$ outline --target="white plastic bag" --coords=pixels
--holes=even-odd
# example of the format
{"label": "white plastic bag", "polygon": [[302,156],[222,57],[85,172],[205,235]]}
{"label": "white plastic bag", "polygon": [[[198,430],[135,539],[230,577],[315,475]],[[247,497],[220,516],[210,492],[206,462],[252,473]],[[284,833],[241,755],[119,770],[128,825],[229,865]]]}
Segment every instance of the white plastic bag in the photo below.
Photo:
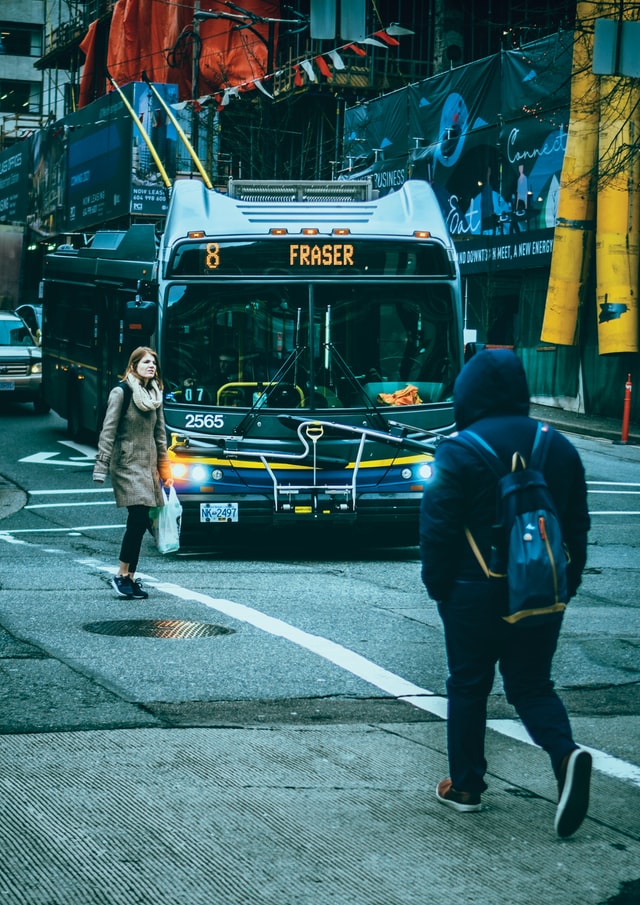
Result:
{"label": "white plastic bag", "polygon": [[164,487],[162,491],[165,499],[165,504],[156,510],[157,514],[154,524],[154,531],[157,548],[161,554],[166,554],[179,550],[180,544],[179,540],[182,514],[182,508],[175,490],[172,485],[167,492]]}

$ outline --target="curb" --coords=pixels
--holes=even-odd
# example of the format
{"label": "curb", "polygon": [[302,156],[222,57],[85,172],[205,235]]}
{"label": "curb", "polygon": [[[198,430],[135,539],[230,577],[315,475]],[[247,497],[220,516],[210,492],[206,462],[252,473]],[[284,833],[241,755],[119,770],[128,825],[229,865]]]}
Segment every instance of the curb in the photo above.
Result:
{"label": "curb", "polygon": [[0,520],[5,518],[21,510],[27,503],[27,495],[25,492],[2,476],[0,476]]}
{"label": "curb", "polygon": [[539,420],[543,420],[559,430],[587,437],[609,440],[620,446],[640,446],[640,436],[637,425],[632,425],[633,434],[630,432],[626,443],[621,442],[622,430],[622,424],[610,419],[568,412],[559,408],[536,403],[530,405],[530,415]]}

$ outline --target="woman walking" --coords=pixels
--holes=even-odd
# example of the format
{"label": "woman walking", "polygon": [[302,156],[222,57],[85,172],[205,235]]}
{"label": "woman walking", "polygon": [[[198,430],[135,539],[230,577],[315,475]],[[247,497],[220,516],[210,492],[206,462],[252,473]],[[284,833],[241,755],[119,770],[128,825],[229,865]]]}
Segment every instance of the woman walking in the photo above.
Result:
{"label": "woman walking", "polygon": [[98,451],[93,476],[94,482],[103,483],[109,472],[117,506],[128,508],[127,524],[121,547],[118,573],[109,582],[119,596],[129,599],[146,599],[149,595],[135,578],[143,536],[150,525],[149,511],[153,507],[162,506],[164,502],[160,479],[166,488],[173,484],[167,453],[165,425],[162,406],[163,388],[157,353],[149,347],[138,347],[132,353],[122,382],[111,390],[108,400],[107,409],[98,443]]}

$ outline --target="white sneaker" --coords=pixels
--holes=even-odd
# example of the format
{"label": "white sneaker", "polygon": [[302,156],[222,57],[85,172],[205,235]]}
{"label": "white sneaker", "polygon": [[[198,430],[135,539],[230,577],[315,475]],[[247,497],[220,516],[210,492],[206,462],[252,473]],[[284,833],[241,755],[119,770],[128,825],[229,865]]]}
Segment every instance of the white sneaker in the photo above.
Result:
{"label": "white sneaker", "polygon": [[556,812],[554,826],[557,835],[564,838],[570,836],[579,828],[587,813],[589,801],[590,783],[592,760],[591,754],[583,749],[574,749],[563,761],[559,783],[559,799]]}

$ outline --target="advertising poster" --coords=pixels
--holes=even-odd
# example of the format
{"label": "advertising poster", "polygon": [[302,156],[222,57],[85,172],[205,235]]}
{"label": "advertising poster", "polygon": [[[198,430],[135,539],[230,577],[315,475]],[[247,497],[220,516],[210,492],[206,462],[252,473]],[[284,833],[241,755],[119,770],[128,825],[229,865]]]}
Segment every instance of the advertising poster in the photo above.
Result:
{"label": "advertising poster", "polygon": [[31,139],[27,139],[12,146],[0,154],[0,223],[25,223],[28,209],[28,193],[23,190],[28,182],[28,178],[31,150]]}
{"label": "advertising poster", "polygon": [[[131,213],[154,216],[162,216],[167,211],[168,199],[165,184],[149,149],[138,128],[134,126],[132,138],[131,173]],[[171,182],[174,180],[176,171],[177,137],[176,129],[168,118],[160,103],[145,83],[131,83],[127,88],[133,91],[131,103],[162,163]],[[178,101],[178,86],[169,84],[153,85],[168,106]]]}
{"label": "advertising poster", "polygon": [[24,251],[24,227],[0,224],[0,284],[2,291],[0,295],[0,309],[14,309],[20,304],[21,268]]}
{"label": "advertising poster", "polygon": [[374,101],[347,110],[345,118],[345,150],[343,164],[350,180],[369,176],[381,195],[398,188],[406,178],[424,179],[432,185],[457,248],[462,273],[546,266],[550,261],[561,170],[566,146],[572,52],[572,35],[556,35],[519,50],[509,51],[441,74]]}
{"label": "advertising poster", "polygon": [[72,231],[88,229],[106,221],[125,215],[129,213],[132,131],[133,123],[117,93],[110,93],[64,119],[67,142],[66,229]]}
{"label": "advertising poster", "polygon": [[31,229],[43,236],[54,236],[64,228],[64,203],[66,160],[66,152],[63,126],[59,123],[55,123],[47,128],[36,131],[30,139],[29,150],[31,176],[26,178],[24,184],[30,186],[26,221]]}
{"label": "advertising poster", "polygon": [[348,128],[345,132],[343,151],[345,166],[342,175],[345,179],[370,177],[374,189],[383,195],[401,186],[407,177],[406,168],[407,149],[410,148],[408,107],[409,99],[408,90],[403,88],[369,103],[360,105],[348,111]]}
{"label": "advertising poster", "polygon": [[[163,179],[144,139],[118,93],[114,91],[64,119],[67,144],[66,230],[88,229],[129,214],[154,217],[163,215],[167,210],[168,198]],[[159,103],[145,83],[130,83],[121,89],[141,122],[170,178],[175,174],[176,132]],[[171,103],[177,101],[177,85],[157,85],[157,89]]]}

